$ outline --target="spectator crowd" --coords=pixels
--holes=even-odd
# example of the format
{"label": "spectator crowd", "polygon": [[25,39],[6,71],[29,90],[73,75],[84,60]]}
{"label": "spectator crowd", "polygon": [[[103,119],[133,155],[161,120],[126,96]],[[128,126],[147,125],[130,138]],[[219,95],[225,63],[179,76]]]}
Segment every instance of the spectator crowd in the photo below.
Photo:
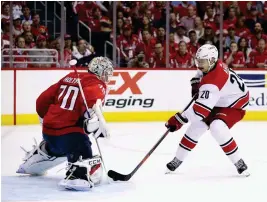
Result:
{"label": "spectator crowd", "polygon": [[[90,45],[84,38],[78,38],[75,30],[72,26],[67,29],[75,32],[67,33],[64,37],[64,66],[68,66],[68,62],[75,57],[82,65],[86,65],[92,56],[104,54],[104,40],[112,42],[114,38],[119,49],[119,67],[150,68],[189,68],[194,67],[194,59],[197,49],[204,44],[213,44],[220,50],[222,44],[224,62],[231,68],[258,68],[267,67],[267,2],[257,1],[223,1],[223,11],[220,10],[220,2],[177,1],[165,2],[138,2],[120,1],[116,3],[117,18],[113,20],[113,9],[114,3],[110,2],[76,1],[78,2],[69,2],[68,16],[74,16],[76,20],[74,24],[81,21],[89,27],[92,33],[92,41]],[[2,26],[2,50],[10,47],[17,48],[14,52],[14,67],[58,67],[60,59],[60,38],[51,35],[38,14],[24,2],[13,2],[13,8],[9,8],[9,2],[2,2],[1,22]],[[169,37],[166,37],[166,4],[170,3]],[[220,12],[223,12],[223,38],[220,42]],[[9,25],[11,13],[13,17],[13,28]],[[169,55],[166,55],[167,42],[169,46]],[[12,35],[14,44],[10,44],[10,35]],[[116,30],[112,30],[114,21],[116,24]],[[168,56],[169,65],[165,64]],[[8,57],[3,60],[9,61]],[[38,57],[42,55],[48,57]]]}

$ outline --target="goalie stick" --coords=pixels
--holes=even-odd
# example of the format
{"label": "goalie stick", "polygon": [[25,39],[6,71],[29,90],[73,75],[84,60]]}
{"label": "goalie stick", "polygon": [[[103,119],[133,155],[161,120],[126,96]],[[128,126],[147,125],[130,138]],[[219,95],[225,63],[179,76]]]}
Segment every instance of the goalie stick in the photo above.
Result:
{"label": "goalie stick", "polygon": [[[127,174],[128,175],[121,174],[113,170],[109,170],[107,175],[115,181],[128,181],[137,171],[144,163],[154,151],[158,146],[164,139],[168,134],[169,133],[169,129],[168,129],[157,142],[152,148],[145,156],[141,161],[134,169],[131,173]],[[185,111],[195,100],[196,95],[194,95],[192,99],[188,105],[187,105],[183,111]]]}
{"label": "goalie stick", "polygon": [[[70,66],[74,68],[74,72],[76,73],[78,81],[78,85],[80,89],[81,94],[83,99],[83,101],[87,110],[88,117],[90,117],[89,110],[83,90],[80,80],[79,75],[76,68],[77,60],[72,60],[69,62]],[[101,105],[101,101],[99,100],[98,99],[96,103],[93,108],[93,109],[98,117],[100,122],[105,128],[107,130],[106,124],[106,122],[103,116],[102,115],[101,108],[100,110]],[[105,173],[107,173],[107,172],[103,159],[102,153],[97,139],[95,138],[96,143],[98,148],[99,153],[101,157],[102,161],[103,168]],[[108,136],[109,138],[109,132],[107,131]]]}

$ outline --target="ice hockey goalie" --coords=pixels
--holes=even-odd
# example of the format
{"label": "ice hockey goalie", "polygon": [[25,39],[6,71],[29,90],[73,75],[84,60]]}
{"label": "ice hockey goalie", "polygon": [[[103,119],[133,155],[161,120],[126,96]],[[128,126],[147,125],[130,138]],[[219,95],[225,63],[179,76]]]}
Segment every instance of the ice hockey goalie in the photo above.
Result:
{"label": "ice hockey goalie", "polygon": [[[74,72],[70,73],[51,86],[40,95],[36,102],[36,110],[42,121],[42,133],[43,141],[38,145],[36,144],[33,150],[26,153],[25,157],[17,172],[22,174],[43,175],[47,170],[52,168],[67,160],[68,162],[68,168],[65,179],[61,180],[59,186],[67,189],[80,190],[90,190],[95,184],[99,184],[102,178],[102,162],[100,156],[93,155],[91,144],[88,134],[92,134],[95,138],[108,136],[107,131],[103,126],[99,120],[100,118],[94,110],[97,107],[101,107],[102,103],[105,99],[107,84],[113,74],[113,65],[109,59],[104,57],[96,57],[89,63],[88,72],[79,73],[79,78],[84,94],[83,99],[77,76]],[[84,98],[90,110],[88,112],[84,102]],[[97,100],[101,100],[100,105],[96,106]]]}

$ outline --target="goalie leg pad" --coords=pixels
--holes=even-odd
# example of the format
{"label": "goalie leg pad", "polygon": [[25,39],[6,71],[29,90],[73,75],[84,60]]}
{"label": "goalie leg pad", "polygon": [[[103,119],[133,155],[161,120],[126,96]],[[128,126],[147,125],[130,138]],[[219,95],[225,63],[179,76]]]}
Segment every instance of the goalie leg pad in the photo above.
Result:
{"label": "goalie leg pad", "polygon": [[83,191],[87,191],[94,187],[96,185],[100,184],[100,183],[102,179],[103,172],[101,164],[101,158],[97,156],[95,158],[82,160],[82,158],[78,161],[74,163],[69,163],[69,168],[66,174],[66,178],[65,179],[60,181],[58,185],[62,188],[70,190]]}
{"label": "goalie leg pad", "polygon": [[28,152],[26,152],[26,155],[23,160],[24,162],[22,163],[17,171],[17,173],[23,174],[38,175],[43,175],[47,172],[46,171],[62,163],[67,160],[66,157],[60,157],[52,156],[48,155],[48,153],[45,148],[46,142],[42,141],[38,146],[36,142],[36,144],[32,150]]}

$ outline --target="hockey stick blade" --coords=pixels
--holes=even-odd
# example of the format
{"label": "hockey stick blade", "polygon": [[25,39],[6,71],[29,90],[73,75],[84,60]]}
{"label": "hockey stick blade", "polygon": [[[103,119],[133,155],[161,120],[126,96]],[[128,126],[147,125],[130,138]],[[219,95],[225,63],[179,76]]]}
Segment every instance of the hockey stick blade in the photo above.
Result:
{"label": "hockey stick blade", "polygon": [[119,181],[117,180],[122,181],[128,181],[132,176],[131,174],[125,175],[124,175],[112,170],[109,170],[107,174],[109,174],[107,175],[115,181]]}

